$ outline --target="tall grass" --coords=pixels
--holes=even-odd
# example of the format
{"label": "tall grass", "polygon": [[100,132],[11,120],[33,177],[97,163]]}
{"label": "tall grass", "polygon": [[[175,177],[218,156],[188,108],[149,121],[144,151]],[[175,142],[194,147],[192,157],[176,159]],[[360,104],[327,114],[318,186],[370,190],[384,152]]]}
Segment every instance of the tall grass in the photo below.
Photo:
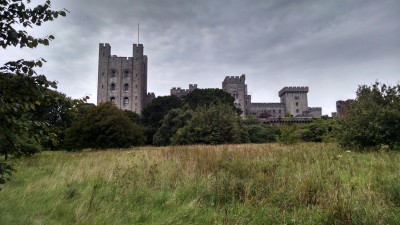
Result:
{"label": "tall grass", "polygon": [[46,152],[14,163],[18,171],[11,182],[5,185],[0,194],[0,224],[213,224],[400,224],[400,154],[390,152],[370,153],[343,152],[333,144],[299,144],[286,146],[275,144],[251,145],[190,146],[155,148],[150,147],[133,149],[75,153],[57,152]]}

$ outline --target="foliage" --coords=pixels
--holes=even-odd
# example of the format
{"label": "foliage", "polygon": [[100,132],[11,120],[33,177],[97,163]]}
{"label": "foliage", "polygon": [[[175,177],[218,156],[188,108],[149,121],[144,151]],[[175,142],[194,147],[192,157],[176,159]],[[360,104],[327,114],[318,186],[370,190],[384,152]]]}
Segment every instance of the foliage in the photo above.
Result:
{"label": "foliage", "polygon": [[[12,166],[9,165],[5,163],[1,162],[0,163],[0,185],[4,184],[6,181],[10,180],[10,178],[12,174],[13,169]],[[1,187],[0,189],[1,191]]]}
{"label": "foliage", "polygon": [[192,118],[187,125],[179,129],[172,139],[172,144],[216,144],[237,143],[248,142],[248,135],[244,128],[240,116],[229,105],[223,104],[217,104],[219,105],[203,106],[198,107],[194,113]]}
{"label": "foliage", "polygon": [[360,150],[373,149],[378,149],[383,145],[387,145],[391,149],[400,149],[400,85],[392,86],[377,82],[371,86],[364,85],[358,86],[356,101],[352,103],[347,115],[342,117],[340,120],[341,129],[340,144],[344,147],[352,148]]}
{"label": "foliage", "polygon": [[299,134],[297,125],[291,124],[284,124],[279,127],[280,129],[280,135],[278,138],[278,142],[284,144],[295,144],[299,142],[300,140],[300,136]]}
{"label": "foliage", "polygon": [[275,142],[280,134],[280,129],[276,126],[267,125],[260,123],[258,124],[245,125],[245,129],[246,129],[249,135],[249,139],[251,143],[264,143]]}
{"label": "foliage", "polygon": [[331,142],[336,141],[338,130],[337,120],[327,119],[316,119],[310,124],[304,125],[299,128],[299,137],[302,141],[309,142]]}
{"label": "foliage", "polygon": [[200,106],[208,106],[220,104],[225,104],[230,107],[237,111],[240,116],[241,112],[240,109],[237,109],[234,104],[234,98],[230,94],[223,90],[219,89],[195,89],[185,97],[184,102],[186,104],[188,104],[191,109],[195,109]]}
{"label": "foliage", "polygon": [[132,122],[133,123],[137,124],[141,124],[142,123],[142,119],[140,115],[137,113],[132,111],[126,110],[124,112],[129,118]]}
{"label": "foliage", "polygon": [[[33,110],[43,102],[43,91],[50,87],[56,87],[55,82],[47,81],[46,76],[36,74],[33,68],[42,66],[44,59],[31,61],[21,60],[8,62],[0,68],[0,154],[5,155],[6,161],[9,154],[14,155],[28,155],[33,153],[40,149],[39,138],[43,136],[43,129],[45,129],[45,124],[25,118],[25,113]],[[44,4],[38,5],[32,9],[27,8],[23,0],[2,0],[0,3],[0,45],[4,49],[10,46],[15,46],[33,48],[39,45],[49,45],[49,41],[53,40],[54,36],[50,35],[43,38],[35,38],[29,35],[26,30],[15,30],[15,26],[24,29],[28,27],[38,26],[47,21],[53,20],[59,16],[66,16],[66,10],[56,11],[51,10],[51,1],[47,0]],[[10,170],[6,170],[8,165],[2,162],[0,171],[1,177],[5,172],[9,174]],[[30,4],[30,0],[26,1]]]}
{"label": "foliage", "polygon": [[86,148],[104,149],[105,148],[117,148],[128,147],[138,145],[143,145],[145,141],[144,128],[136,124],[132,123],[128,116],[121,110],[116,107],[110,102],[105,102],[96,107],[88,108],[85,114],[75,120],[71,127],[66,131],[65,144],[66,149],[71,150],[80,150]]}
{"label": "foliage", "polygon": [[[35,120],[31,120],[27,114],[33,110],[45,101],[43,94],[46,90],[46,85],[31,77],[20,74],[18,75],[7,73],[1,73],[0,78],[0,104],[0,152],[7,159],[9,154],[19,156],[26,155],[30,155],[38,151],[40,148],[40,139],[43,133],[46,128],[46,124]],[[29,144],[25,145],[24,140],[29,140]],[[25,149],[28,145],[30,149]],[[37,151],[33,151],[35,148]]]}
{"label": "foliage", "polygon": [[174,96],[164,96],[155,98],[152,102],[143,109],[142,114],[142,121],[146,128],[147,144],[151,144],[154,135],[161,126],[161,121],[167,114],[171,109],[178,108],[181,106],[181,101],[178,97]]}
{"label": "foliage", "polygon": [[163,118],[161,127],[160,127],[155,135],[154,134],[153,140],[153,144],[156,145],[170,145],[171,143],[171,138],[176,134],[177,130],[185,126],[192,117],[193,112],[187,105],[183,107],[178,109],[171,109],[165,117]]}
{"label": "foliage", "polygon": [[47,125],[46,136],[41,136],[41,144],[44,148],[48,149],[52,149],[59,148],[63,143],[66,129],[71,126],[74,120],[77,116],[79,107],[84,104],[88,97],[84,97],[83,99],[72,99],[64,94],[53,90],[48,89],[43,92],[45,101],[40,105],[38,106],[28,114],[29,120],[39,121]]}

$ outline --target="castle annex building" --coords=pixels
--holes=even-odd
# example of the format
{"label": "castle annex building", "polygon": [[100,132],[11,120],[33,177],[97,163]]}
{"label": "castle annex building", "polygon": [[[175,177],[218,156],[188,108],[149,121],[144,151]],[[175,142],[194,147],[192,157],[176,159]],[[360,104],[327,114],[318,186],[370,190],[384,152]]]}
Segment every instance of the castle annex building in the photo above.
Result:
{"label": "castle annex building", "polygon": [[111,46],[107,43],[99,43],[98,83],[97,104],[107,101],[114,102],[117,107],[124,110],[129,110],[140,114],[144,107],[152,101],[155,97],[154,93],[147,93],[147,76],[148,60],[147,56],[143,54],[144,49],[142,44],[133,44],[133,52],[132,57],[120,57],[115,55],[111,55]]}
{"label": "castle annex building", "polygon": [[[278,94],[280,98],[280,102],[272,103],[251,103],[251,95],[248,95],[247,90],[247,85],[245,82],[245,75],[243,74],[240,76],[226,76],[222,84],[222,89],[230,94],[234,97],[234,105],[243,112],[242,117],[246,117],[247,115],[251,114],[262,120],[262,119],[273,118],[282,118],[288,115],[296,117],[310,118],[321,117],[322,115],[322,107],[308,107],[308,97],[309,87],[285,87],[280,90]],[[171,90],[171,95],[175,95],[181,98],[197,88],[197,84],[190,84],[189,89],[173,88]]]}

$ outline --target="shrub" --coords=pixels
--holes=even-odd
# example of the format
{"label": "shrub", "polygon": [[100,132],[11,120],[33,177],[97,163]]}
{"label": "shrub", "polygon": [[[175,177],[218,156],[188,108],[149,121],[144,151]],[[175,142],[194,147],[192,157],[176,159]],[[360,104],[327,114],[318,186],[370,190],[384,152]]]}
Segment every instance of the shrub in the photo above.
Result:
{"label": "shrub", "polygon": [[85,148],[117,148],[128,147],[138,145],[142,145],[145,143],[144,128],[136,124],[134,124],[124,112],[116,107],[111,102],[107,102],[95,107],[91,107],[79,118],[78,118],[66,132],[65,148],[68,150],[79,150]]}

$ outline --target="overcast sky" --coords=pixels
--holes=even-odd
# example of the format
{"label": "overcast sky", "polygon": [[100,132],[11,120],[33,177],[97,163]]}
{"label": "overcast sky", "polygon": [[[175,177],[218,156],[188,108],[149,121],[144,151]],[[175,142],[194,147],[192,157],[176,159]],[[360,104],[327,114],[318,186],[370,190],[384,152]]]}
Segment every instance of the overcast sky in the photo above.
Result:
{"label": "overcast sky", "polygon": [[38,72],[46,74],[49,79],[58,81],[58,90],[74,98],[82,97],[88,93],[91,98],[89,102],[97,102],[97,82],[98,54],[99,43],[110,43],[112,55],[125,56],[132,56],[132,44],[137,42],[137,24],[140,23],[140,41],[149,60],[148,73],[148,91],[154,92],[158,96],[169,95],[170,88],[177,87],[188,88],[188,84],[196,83],[201,88],[221,88],[221,84],[225,76],[238,76],[245,73],[249,92],[252,96],[252,102],[279,102],[278,91],[285,86],[309,86],[309,107],[323,107],[323,115],[336,111],[335,101],[355,98],[355,92],[359,84],[371,84],[377,80],[384,83],[395,85],[400,81],[400,0],[394,0],[198,0],[56,0],[52,0],[53,9],[66,8],[70,13],[65,17],[30,30],[37,38],[52,34],[57,38],[50,45],[31,50],[15,48],[1,49],[0,63],[19,58],[34,59],[42,57],[48,61]]}

